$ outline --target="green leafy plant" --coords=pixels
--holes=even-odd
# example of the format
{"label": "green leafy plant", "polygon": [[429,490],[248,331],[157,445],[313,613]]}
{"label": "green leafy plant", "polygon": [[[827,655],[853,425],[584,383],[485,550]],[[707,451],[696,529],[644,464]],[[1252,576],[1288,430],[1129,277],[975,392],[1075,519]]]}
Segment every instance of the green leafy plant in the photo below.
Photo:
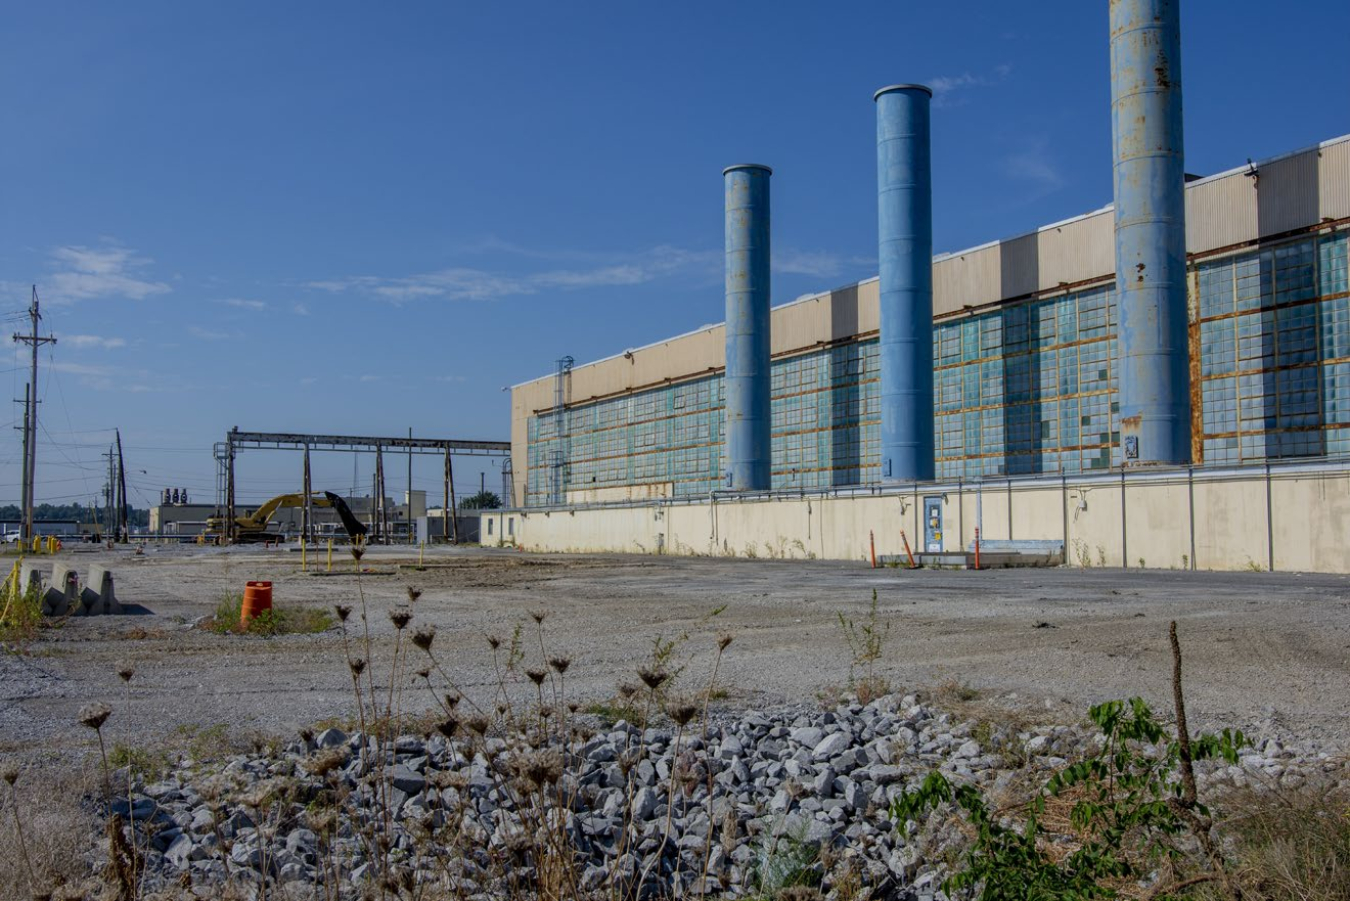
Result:
{"label": "green leafy plant", "polygon": [[[666,673],[668,677],[657,692],[657,698],[663,702],[674,689],[675,685],[690,663],[692,656],[682,656],[681,650],[691,638],[691,630],[685,629],[669,638],[659,632],[652,640],[652,647],[646,664],[649,669]],[[728,608],[725,604],[711,609],[696,622],[695,627],[701,630],[722,614]]]}
{"label": "green leafy plant", "polygon": [[[1209,809],[1197,797],[1193,762],[1217,757],[1236,764],[1238,751],[1247,743],[1242,733],[1230,730],[1191,738],[1187,730],[1181,687],[1181,657],[1173,622],[1174,688],[1178,722],[1176,738],[1170,736],[1141,698],[1112,701],[1091,708],[1090,716],[1105,738],[1098,752],[1057,772],[1027,806],[1020,829],[991,809],[979,789],[971,785],[954,786],[939,772],[932,772],[917,790],[903,794],[892,805],[891,814],[898,823],[920,819],[929,809],[951,802],[962,812],[975,832],[960,869],[943,884],[950,892],[966,892],[982,901],[1081,901],[1114,898],[1121,880],[1140,880],[1166,859],[1172,876],[1149,897],[1175,898],[1192,886],[1216,882],[1231,897],[1238,897],[1230,883],[1229,868],[1214,837],[1215,824]],[[1072,798],[1069,823],[1076,849],[1063,856],[1048,853],[1057,836],[1043,825],[1048,800]],[[1182,835],[1195,840],[1191,843],[1176,840]]]}
{"label": "green leafy plant", "polygon": [[40,593],[37,584],[31,584],[21,591],[18,585],[19,575],[17,567],[11,577],[5,580],[0,591],[0,642],[12,643],[19,648],[23,648],[34,639],[43,622]]}
{"label": "green leafy plant", "polygon": [[312,607],[278,607],[263,611],[251,618],[247,624],[241,623],[242,595],[228,591],[218,604],[213,617],[204,624],[205,628],[218,634],[246,634],[262,636],[273,636],[285,634],[314,634],[324,632],[336,625],[333,615],[328,609]]}
{"label": "green leafy plant", "polygon": [[765,835],[756,848],[756,855],[752,865],[751,882],[763,898],[774,898],[792,888],[817,886],[821,878],[818,865],[821,857],[818,848],[805,840],[803,827],[775,835]]}
{"label": "green leafy plant", "polygon": [[842,611],[837,613],[838,623],[851,656],[848,680],[849,689],[856,693],[860,701],[864,703],[888,693],[890,688],[888,680],[876,673],[876,664],[881,659],[890,629],[890,622],[879,621],[878,598],[877,590],[873,589],[870,605],[865,618],[860,622],[846,617]]}

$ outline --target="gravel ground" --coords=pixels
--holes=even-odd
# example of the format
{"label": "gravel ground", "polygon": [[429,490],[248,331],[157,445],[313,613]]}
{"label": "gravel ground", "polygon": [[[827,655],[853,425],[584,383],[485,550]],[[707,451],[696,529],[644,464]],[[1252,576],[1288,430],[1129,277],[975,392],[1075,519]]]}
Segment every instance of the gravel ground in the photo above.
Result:
{"label": "gravel ground", "polygon": [[[845,682],[850,663],[837,614],[862,620],[876,588],[881,618],[891,625],[880,670],[898,687],[924,687],[957,680],[1001,701],[1067,722],[1078,720],[1092,702],[1140,693],[1162,711],[1171,707],[1167,621],[1177,618],[1186,656],[1187,693],[1192,727],[1234,725],[1260,736],[1284,736],[1342,747],[1350,745],[1350,577],[1322,575],[1054,569],[963,572],[876,570],[845,562],[543,555],[480,549],[428,550],[422,572],[407,550],[376,548],[367,553],[362,583],[370,609],[377,672],[386,671],[394,630],[386,615],[412,585],[423,590],[413,625],[435,624],[440,659],[470,695],[489,697],[494,682],[485,633],[505,636],[532,611],[544,611],[548,653],[570,655],[569,694],[594,699],[609,697],[648,655],[654,638],[691,634],[679,653],[691,659],[687,684],[702,682],[718,632],[735,634],[719,679],[733,707],[809,700],[819,689]],[[193,627],[229,590],[240,591],[246,579],[272,579],[277,606],[360,603],[352,560],[338,551],[332,575],[301,572],[299,553],[281,550],[162,547],[136,557],[123,550],[77,552],[80,567],[97,560],[115,566],[118,599],[144,609],[124,616],[72,619],[43,633],[21,653],[0,653],[0,748],[35,760],[57,749],[88,749],[90,736],[74,722],[81,705],[99,699],[113,705],[112,739],[147,744],[183,725],[226,725],[232,733],[293,734],[298,727],[353,713],[340,633],[263,638],[216,634]],[[114,670],[125,660],[137,668],[128,700]]]}

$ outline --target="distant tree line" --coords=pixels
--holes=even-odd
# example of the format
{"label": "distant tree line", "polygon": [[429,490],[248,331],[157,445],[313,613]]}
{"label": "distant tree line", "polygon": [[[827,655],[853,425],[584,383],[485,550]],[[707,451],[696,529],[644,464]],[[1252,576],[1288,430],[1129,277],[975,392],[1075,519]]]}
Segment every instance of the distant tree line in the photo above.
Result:
{"label": "distant tree line", "polygon": [[[35,521],[73,520],[83,522],[90,521],[90,509],[88,505],[73,504],[57,505],[42,503],[33,508]],[[146,527],[149,523],[149,510],[138,508],[129,508],[128,515],[131,527]],[[0,521],[16,522],[22,519],[22,511],[18,505],[11,504],[0,506]],[[104,508],[99,508],[95,515],[105,515]]]}
{"label": "distant tree line", "polygon": [[462,510],[487,509],[497,509],[501,507],[501,500],[494,492],[483,490],[467,498],[462,499],[457,506]]}

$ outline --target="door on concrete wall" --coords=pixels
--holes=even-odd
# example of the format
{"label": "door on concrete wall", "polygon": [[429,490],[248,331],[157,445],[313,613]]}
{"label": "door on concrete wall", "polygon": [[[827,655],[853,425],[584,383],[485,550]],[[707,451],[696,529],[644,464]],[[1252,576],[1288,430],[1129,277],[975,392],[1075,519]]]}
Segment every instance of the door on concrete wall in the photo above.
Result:
{"label": "door on concrete wall", "polygon": [[924,549],[926,553],[940,553],[943,549],[942,516],[942,497],[925,497],[924,502]]}

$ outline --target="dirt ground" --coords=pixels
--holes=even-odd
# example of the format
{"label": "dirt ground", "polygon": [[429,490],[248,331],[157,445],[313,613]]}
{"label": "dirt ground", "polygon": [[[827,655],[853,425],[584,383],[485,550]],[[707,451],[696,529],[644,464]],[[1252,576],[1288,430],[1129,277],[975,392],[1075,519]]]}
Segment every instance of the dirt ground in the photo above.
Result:
{"label": "dirt ground", "polygon": [[[875,588],[881,620],[890,625],[880,669],[897,686],[924,688],[955,680],[1008,704],[1075,721],[1095,701],[1140,694],[1165,711],[1171,707],[1167,621],[1180,621],[1192,727],[1231,726],[1343,748],[1350,744],[1350,578],[1324,575],[1053,569],[1000,570],[983,572],[872,570],[856,563],[619,556],[534,555],[486,549],[428,549],[422,572],[408,549],[375,548],[361,564],[372,571],[361,578],[371,615],[376,673],[386,673],[395,631],[386,614],[414,586],[422,590],[413,625],[436,625],[436,651],[447,670],[470,696],[490,697],[495,682],[486,634],[509,638],[516,623],[526,622],[526,666],[541,656],[528,612],[543,611],[548,655],[569,656],[568,693],[592,701],[610,696],[649,657],[654,639],[689,635],[676,654],[689,660],[686,685],[702,683],[719,633],[733,634],[719,680],[736,706],[805,701],[848,678],[850,657],[839,623],[839,613],[862,623]],[[119,600],[139,607],[125,616],[73,619],[43,631],[19,653],[0,653],[0,750],[49,758],[67,748],[88,748],[91,737],[74,722],[80,706],[101,699],[115,708],[108,728],[114,738],[145,745],[183,726],[226,726],[231,733],[293,734],[300,726],[351,715],[354,710],[340,632],[267,638],[217,634],[193,626],[248,579],[271,579],[278,607],[342,603],[360,606],[353,561],[340,550],[328,575],[323,553],[310,555],[308,574],[294,550],[159,547],[138,557],[124,550],[79,553],[80,568],[95,560],[113,565]],[[128,696],[114,672],[125,661],[136,667]]]}

